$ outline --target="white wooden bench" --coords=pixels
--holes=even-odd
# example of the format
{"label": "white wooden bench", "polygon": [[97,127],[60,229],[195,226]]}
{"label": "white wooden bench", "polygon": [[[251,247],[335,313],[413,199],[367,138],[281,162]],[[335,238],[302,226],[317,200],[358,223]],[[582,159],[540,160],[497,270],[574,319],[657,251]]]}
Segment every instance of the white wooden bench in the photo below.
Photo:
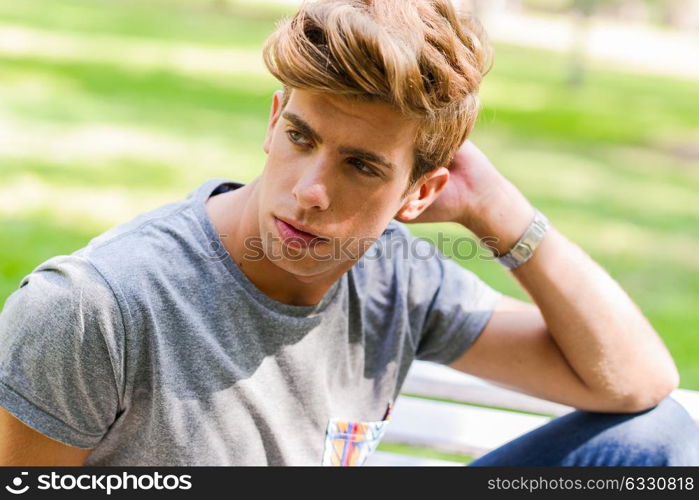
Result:
{"label": "white wooden bench", "polygon": [[[439,452],[477,457],[547,422],[551,419],[574,410],[570,407],[511,391],[442,365],[417,361],[412,365],[382,442],[432,449]],[[463,462],[430,459],[379,450],[370,457],[366,465],[385,465],[453,465],[464,466]],[[681,389],[672,392],[672,397],[684,406],[699,424],[699,392]],[[436,398],[450,400],[442,401],[425,398]]]}

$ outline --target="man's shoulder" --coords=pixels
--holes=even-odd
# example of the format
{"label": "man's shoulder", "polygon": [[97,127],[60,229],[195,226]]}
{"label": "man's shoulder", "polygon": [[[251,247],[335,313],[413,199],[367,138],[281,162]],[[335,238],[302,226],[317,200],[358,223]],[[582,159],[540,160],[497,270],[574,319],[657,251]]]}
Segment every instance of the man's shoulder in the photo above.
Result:
{"label": "man's shoulder", "polygon": [[156,233],[164,229],[173,222],[173,217],[177,217],[187,206],[187,200],[177,200],[155,208],[146,212],[141,213],[129,220],[112,227],[91,239],[86,246],[77,252],[93,255],[120,251],[128,248],[132,251],[138,250],[142,245],[133,246],[135,241],[140,239],[142,244],[145,233]]}
{"label": "man's shoulder", "polygon": [[186,246],[190,245],[193,222],[191,217],[183,213],[187,206],[188,198],[166,204],[141,214],[94,237],[84,246],[67,255],[56,255],[39,264],[20,281],[16,296],[20,296],[34,304],[45,302],[67,306],[74,303],[99,307],[120,299],[120,290],[125,294],[138,294],[144,282],[151,281],[157,276],[167,276],[163,268],[177,266],[187,254]]}
{"label": "man's shoulder", "polygon": [[214,178],[206,181],[193,189],[184,197],[154,208],[110,229],[95,237],[83,248],[75,252],[85,256],[98,268],[121,269],[128,274],[159,266],[177,266],[182,264],[182,259],[191,260],[210,255],[212,250],[206,246],[211,238],[211,229],[206,227],[206,218],[204,200],[208,193],[222,187],[221,183],[236,183],[227,179]]}
{"label": "man's shoulder", "polygon": [[86,332],[107,337],[120,334],[122,316],[120,307],[111,287],[96,268],[86,259],[78,255],[73,254],[55,256],[43,262],[21,279],[17,289],[7,298],[0,314],[0,341],[7,343],[14,340],[22,342],[24,338],[32,338],[39,331],[51,338],[55,345],[72,342],[80,332]]}
{"label": "man's shoulder", "polygon": [[67,255],[58,255],[46,260],[37,266],[27,275],[22,278],[17,291],[31,295],[36,300],[53,304],[57,307],[63,304],[80,299],[81,303],[84,303],[83,298],[89,298],[91,302],[98,302],[102,299],[108,299],[112,296],[108,285],[96,268],[85,258],[77,253]]}
{"label": "man's shoulder", "polygon": [[192,208],[191,200],[187,197],[161,206],[139,215],[128,221],[113,227],[95,237],[83,248],[77,250],[72,254],[86,259],[106,277],[107,281],[114,280],[127,284],[140,279],[153,279],[153,275],[165,276],[179,268],[184,273],[190,263],[197,260],[209,250],[202,242],[207,239],[198,217]]}

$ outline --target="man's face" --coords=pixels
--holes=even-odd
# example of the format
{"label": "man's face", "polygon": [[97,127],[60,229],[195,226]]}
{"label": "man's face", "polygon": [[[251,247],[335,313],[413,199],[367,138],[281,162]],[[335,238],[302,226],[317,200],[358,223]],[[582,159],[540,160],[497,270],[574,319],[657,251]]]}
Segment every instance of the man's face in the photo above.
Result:
{"label": "man's face", "polygon": [[[275,93],[268,131],[264,146],[268,158],[260,180],[259,201],[259,216],[260,232],[267,257],[280,267],[302,279],[309,278],[341,266],[348,269],[382,233],[390,221],[411,198],[400,198],[406,189],[413,162],[417,123],[404,117],[395,109],[383,103],[361,103],[326,94],[293,89],[285,107],[281,110],[281,92]],[[301,237],[287,238],[291,234],[286,223],[302,227],[324,239],[304,244]]]}

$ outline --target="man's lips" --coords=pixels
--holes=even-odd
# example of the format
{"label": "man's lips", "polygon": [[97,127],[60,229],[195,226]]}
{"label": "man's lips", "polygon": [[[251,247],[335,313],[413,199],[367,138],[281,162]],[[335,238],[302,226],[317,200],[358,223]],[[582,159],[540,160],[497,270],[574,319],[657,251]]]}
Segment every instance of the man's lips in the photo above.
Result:
{"label": "man's lips", "polygon": [[290,243],[295,243],[304,245],[304,246],[312,243],[316,244],[327,240],[327,238],[322,237],[310,232],[304,230],[275,216],[275,224],[282,238]]}

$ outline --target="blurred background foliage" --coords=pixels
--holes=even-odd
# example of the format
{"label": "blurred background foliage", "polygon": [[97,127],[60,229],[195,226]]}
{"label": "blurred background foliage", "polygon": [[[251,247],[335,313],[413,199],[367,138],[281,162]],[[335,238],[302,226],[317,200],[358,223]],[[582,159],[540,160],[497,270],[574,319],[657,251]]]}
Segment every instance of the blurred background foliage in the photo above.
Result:
{"label": "blurred background foliage", "polygon": [[[21,0],[0,0],[0,305],[15,290],[21,278],[49,257],[73,252],[101,232],[144,211],[181,198],[209,177],[227,177],[248,182],[260,173],[266,160],[261,146],[273,91],[279,87],[261,63],[261,45],[280,17],[294,10],[293,2],[202,0]],[[483,110],[472,139],[551,221],[609,271],[636,301],[668,345],[678,363],[684,388],[699,388],[699,79],[577,56],[572,51],[535,48],[495,37],[495,66],[482,85]],[[527,0],[498,3],[509,17],[522,24],[546,15],[550,22],[569,23],[579,3],[573,0]],[[502,292],[525,299],[526,295],[499,265],[489,260],[464,257],[472,248],[441,248]],[[664,23],[663,31],[681,29],[694,37],[695,26],[673,26],[662,2],[640,1],[650,7],[641,23]],[[410,225],[415,234],[435,239],[438,231],[456,237],[469,233],[453,224]],[[620,2],[596,2],[589,15],[619,17]],[[571,84],[571,69],[582,63],[585,75]]]}

